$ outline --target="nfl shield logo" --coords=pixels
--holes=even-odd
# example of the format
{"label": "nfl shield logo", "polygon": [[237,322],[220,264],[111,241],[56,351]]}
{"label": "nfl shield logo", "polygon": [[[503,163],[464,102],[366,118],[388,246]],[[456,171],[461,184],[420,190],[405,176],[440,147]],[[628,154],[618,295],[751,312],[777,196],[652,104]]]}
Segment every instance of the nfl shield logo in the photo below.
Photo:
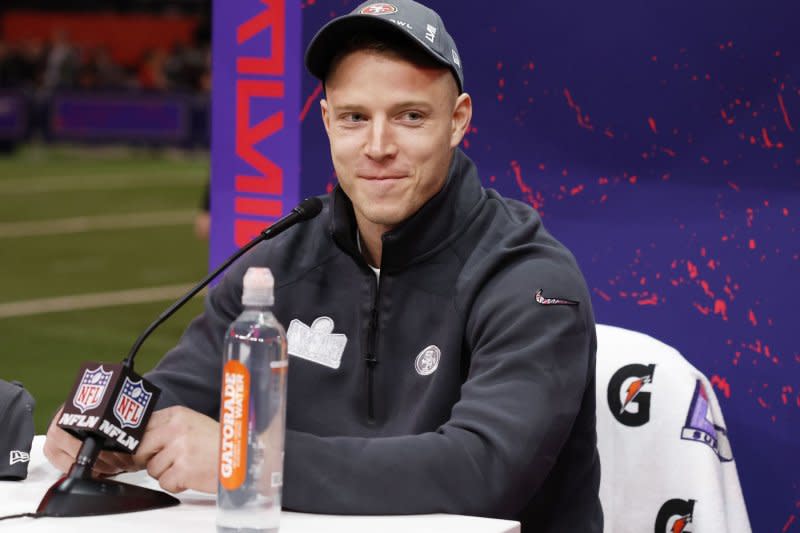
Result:
{"label": "nfl shield logo", "polygon": [[73,405],[83,413],[100,405],[113,372],[105,371],[102,365],[93,370],[86,369],[74,396],[73,397]]}
{"label": "nfl shield logo", "polygon": [[116,400],[113,411],[115,416],[120,422],[122,428],[129,427],[135,428],[139,426],[153,393],[146,391],[141,380],[135,382],[126,377],[123,384],[122,389]]}

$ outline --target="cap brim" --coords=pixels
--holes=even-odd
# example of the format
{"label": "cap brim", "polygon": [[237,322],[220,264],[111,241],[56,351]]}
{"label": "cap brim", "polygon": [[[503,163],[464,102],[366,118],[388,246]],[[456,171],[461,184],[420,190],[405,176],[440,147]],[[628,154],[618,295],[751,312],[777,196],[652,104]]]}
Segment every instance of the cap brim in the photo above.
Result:
{"label": "cap brim", "polygon": [[[390,32],[401,37],[417,46],[444,67],[450,69],[450,64],[426,45],[391,21],[374,15],[353,14],[336,19],[323,26],[316,34],[307,47],[304,60],[306,67],[312,75],[324,81],[328,73],[331,61],[340,50],[343,43],[353,35],[364,32],[374,31]],[[456,75],[456,82],[460,87],[460,83]]]}

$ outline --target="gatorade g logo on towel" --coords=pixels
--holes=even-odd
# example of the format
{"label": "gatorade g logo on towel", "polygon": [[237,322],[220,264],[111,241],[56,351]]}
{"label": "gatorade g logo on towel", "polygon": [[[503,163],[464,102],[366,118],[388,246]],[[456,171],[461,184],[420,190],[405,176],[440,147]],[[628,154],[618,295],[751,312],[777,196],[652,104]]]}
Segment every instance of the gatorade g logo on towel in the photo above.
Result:
{"label": "gatorade g logo on towel", "polygon": [[247,462],[248,420],[250,380],[249,370],[239,361],[231,360],[226,363],[223,369],[221,400],[220,429],[220,448],[219,475],[220,483],[226,490],[237,490],[245,480],[247,472]]}
{"label": "gatorade g logo on towel", "polygon": [[690,529],[686,529],[693,520],[693,511],[695,500],[691,500],[671,499],[663,504],[658,513],[655,524],[655,533],[691,533]]}
{"label": "gatorade g logo on towel", "polygon": [[609,407],[613,416],[622,424],[633,427],[641,426],[647,423],[650,417],[650,393],[645,390],[646,386],[652,383],[655,364],[648,365],[632,364],[620,368],[612,377],[609,382],[607,394]]}

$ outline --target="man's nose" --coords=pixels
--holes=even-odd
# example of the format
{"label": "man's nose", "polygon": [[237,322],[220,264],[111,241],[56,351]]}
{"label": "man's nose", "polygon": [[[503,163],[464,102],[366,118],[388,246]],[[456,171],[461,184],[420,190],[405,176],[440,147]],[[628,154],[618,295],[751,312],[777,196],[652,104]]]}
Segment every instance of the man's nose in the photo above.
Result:
{"label": "man's nose", "polygon": [[392,134],[391,128],[386,119],[376,117],[371,122],[367,140],[365,146],[365,155],[371,159],[380,160],[396,155],[397,151],[397,147]]}

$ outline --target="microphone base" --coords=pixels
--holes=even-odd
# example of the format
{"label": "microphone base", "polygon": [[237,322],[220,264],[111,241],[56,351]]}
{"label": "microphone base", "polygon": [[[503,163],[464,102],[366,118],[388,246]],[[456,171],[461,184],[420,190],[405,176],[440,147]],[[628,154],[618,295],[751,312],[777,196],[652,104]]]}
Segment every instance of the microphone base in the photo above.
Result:
{"label": "microphone base", "polygon": [[101,515],[123,513],[155,509],[178,505],[180,500],[164,492],[154,490],[113,480],[69,477],[65,475],[53,484],[48,490],[39,505],[37,513],[43,516],[57,517]]}

